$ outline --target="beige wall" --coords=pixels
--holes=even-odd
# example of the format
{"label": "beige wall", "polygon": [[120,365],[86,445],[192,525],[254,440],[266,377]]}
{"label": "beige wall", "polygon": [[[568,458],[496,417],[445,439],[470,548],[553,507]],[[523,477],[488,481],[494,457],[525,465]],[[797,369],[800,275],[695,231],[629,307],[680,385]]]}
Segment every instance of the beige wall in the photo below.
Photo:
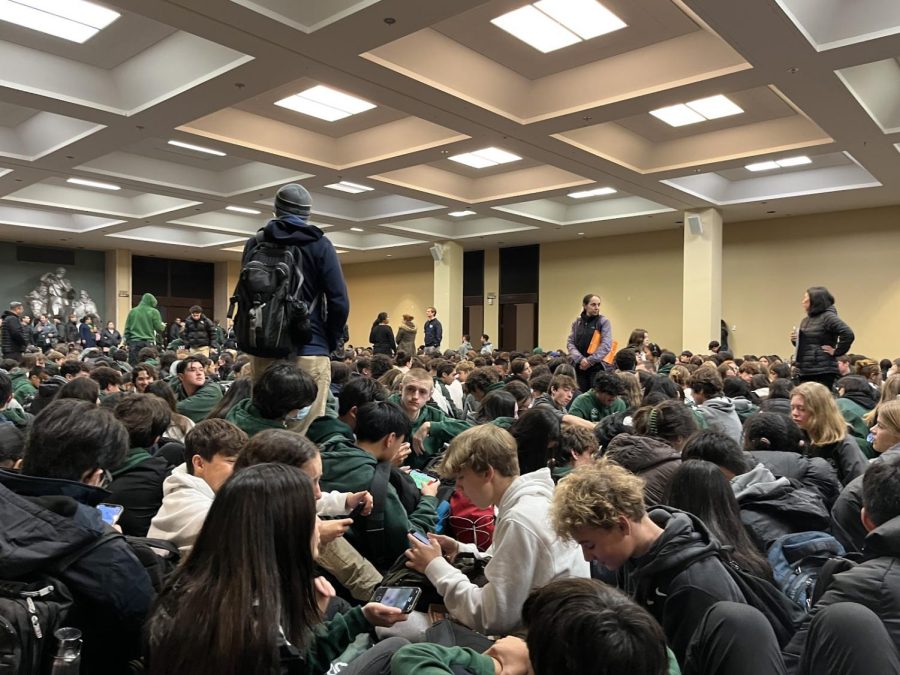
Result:
{"label": "beige wall", "polygon": [[838,313],[857,334],[851,351],[879,358],[900,357],[900,311],[900,267],[897,262],[900,251],[900,207],[881,208],[729,224],[725,226],[723,260],[723,314],[730,327],[734,324],[733,347],[737,353],[776,353],[783,356],[792,353],[787,334],[804,317],[800,302],[806,288],[817,285],[826,286],[835,297]]}
{"label": "beige wall", "polygon": [[539,344],[546,351],[565,347],[571,324],[581,311],[581,298],[588,293],[598,293],[602,299],[602,312],[611,320],[614,340],[624,347],[632,330],[639,327],[648,330],[652,341],[664,346],[679,347],[681,340],[682,249],[683,237],[681,228],[656,232],[580,240],[542,245],[540,261]]}
{"label": "beige wall", "polygon": [[[350,296],[351,311],[349,321],[350,343],[356,346],[370,346],[368,339],[371,325],[380,311],[388,311],[391,327],[396,331],[403,313],[412,314],[418,331],[416,338],[417,346],[423,344],[423,327],[425,320],[425,308],[433,303],[433,259],[429,257],[344,265],[343,270]],[[443,346],[447,346],[449,337],[445,334]]]}

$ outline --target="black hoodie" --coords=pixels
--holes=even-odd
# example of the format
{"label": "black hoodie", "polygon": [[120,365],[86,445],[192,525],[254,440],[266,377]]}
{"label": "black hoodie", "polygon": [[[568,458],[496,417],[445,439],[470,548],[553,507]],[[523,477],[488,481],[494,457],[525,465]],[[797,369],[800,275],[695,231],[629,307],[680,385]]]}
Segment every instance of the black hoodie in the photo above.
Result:
{"label": "black hoodie", "polygon": [[682,665],[692,636],[706,612],[718,601],[730,601],[744,603],[745,599],[718,555],[720,546],[700,520],[691,514],[667,507],[656,507],[649,512],[650,519],[664,530],[645,555],[630,559],[618,572],[617,584],[655,617],[663,628],[669,645]]}
{"label": "black hoodie", "polygon": [[[286,246],[298,246],[302,257],[302,270],[304,278],[301,290],[302,299],[311,307],[314,300],[319,299],[310,315],[312,334],[309,343],[303,347],[298,355],[307,356],[328,356],[339,344],[349,313],[349,297],[339,261],[334,247],[319,228],[309,224],[302,217],[281,213],[279,217],[269,221],[262,231],[264,240]],[[254,236],[246,243],[242,260],[247,261],[249,255],[258,244]]]}

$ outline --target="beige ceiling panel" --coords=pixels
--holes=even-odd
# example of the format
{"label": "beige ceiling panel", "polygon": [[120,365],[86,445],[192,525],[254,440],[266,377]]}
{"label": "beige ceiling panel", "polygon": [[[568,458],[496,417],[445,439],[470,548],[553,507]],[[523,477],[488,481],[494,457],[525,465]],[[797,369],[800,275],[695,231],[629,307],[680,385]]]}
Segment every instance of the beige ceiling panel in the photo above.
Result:
{"label": "beige ceiling panel", "polygon": [[300,3],[296,0],[229,0],[269,18],[292,27],[305,33],[311,33],[327,26],[380,1],[381,0],[304,0]]}
{"label": "beige ceiling panel", "polygon": [[425,29],[362,55],[369,60],[440,90],[523,124],[536,122],[587,109],[752,68],[737,52],[712,33],[698,31],[577,67],[532,81],[431,29]]}
{"label": "beige ceiling panel", "polygon": [[525,225],[496,217],[478,217],[452,222],[435,218],[423,218],[406,221],[401,224],[386,225],[391,229],[409,232],[425,236],[432,240],[447,239],[463,239],[488,236],[539,229],[532,225]]}
{"label": "beige ceiling panel", "polygon": [[342,168],[357,166],[396,157],[414,152],[440,147],[447,144],[465,140],[470,137],[415,117],[406,118],[351,134],[336,141],[336,153]]}
{"label": "beige ceiling panel", "polygon": [[493,175],[477,181],[472,181],[469,201],[473,203],[509,198],[546,191],[580,186],[592,183],[590,180],[556,167],[544,165]]}
{"label": "beige ceiling panel", "polygon": [[49,112],[40,112],[31,116],[12,128],[0,128],[0,155],[31,161],[39,159],[105,128],[104,126],[95,124]]}
{"label": "beige ceiling panel", "polygon": [[895,57],[838,70],[836,74],[865,110],[885,133],[892,133],[900,131],[900,63]]}
{"label": "beige ceiling panel", "polygon": [[197,205],[202,202],[191,201],[162,195],[141,194],[128,191],[117,193],[107,193],[96,190],[71,188],[61,181],[33,184],[8,195],[4,199],[11,201],[95,213],[100,213],[129,218],[146,218]]}
{"label": "beige ceiling panel", "polygon": [[396,186],[426,192],[432,195],[463,202],[469,202],[473,181],[460,175],[427,165],[414,166],[371,176],[373,179]]}
{"label": "beige ceiling panel", "polygon": [[192,230],[160,225],[150,225],[116,233],[106,234],[107,237],[144,241],[196,248],[220,246],[244,241],[246,237],[236,237],[225,234]]}
{"label": "beige ceiling panel", "polygon": [[77,233],[83,233],[123,223],[125,221],[80,214],[37,210],[4,205],[0,205],[0,223],[17,227]]}
{"label": "beige ceiling panel", "polygon": [[582,150],[616,163],[634,171],[641,171],[651,162],[655,146],[644,138],[633,132],[613,122],[609,122],[554,135],[554,137]]}

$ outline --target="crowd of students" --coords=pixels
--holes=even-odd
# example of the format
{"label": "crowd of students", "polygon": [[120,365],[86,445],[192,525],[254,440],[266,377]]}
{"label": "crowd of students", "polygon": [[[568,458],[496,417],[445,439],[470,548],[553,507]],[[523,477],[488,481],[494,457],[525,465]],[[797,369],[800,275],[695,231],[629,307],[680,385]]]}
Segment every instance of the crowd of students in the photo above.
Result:
{"label": "crowd of students", "polygon": [[[0,362],[0,580],[31,580],[42,573],[58,579],[75,600],[65,621],[84,633],[83,673],[556,673],[899,673],[900,532],[900,360],[881,364],[859,355],[831,355],[842,372],[832,388],[775,355],[676,354],[650,346],[644,331],[581,391],[571,359],[558,353],[398,352],[394,357],[354,348],[333,356],[325,416],[308,419],[320,387],[296,364],[277,360],[260,373],[238,352],[199,354],[142,347],[132,368],[124,358],[61,348]],[[790,536],[814,532],[841,547],[810,579],[815,588],[790,600],[773,553]],[[379,586],[413,583],[427,600],[410,613],[371,599]],[[439,614],[453,622],[453,640],[437,637],[432,623]],[[114,525],[103,519],[98,503],[123,506]],[[158,579],[142,552],[170,561]],[[790,625],[777,622],[771,598],[790,614]]]}

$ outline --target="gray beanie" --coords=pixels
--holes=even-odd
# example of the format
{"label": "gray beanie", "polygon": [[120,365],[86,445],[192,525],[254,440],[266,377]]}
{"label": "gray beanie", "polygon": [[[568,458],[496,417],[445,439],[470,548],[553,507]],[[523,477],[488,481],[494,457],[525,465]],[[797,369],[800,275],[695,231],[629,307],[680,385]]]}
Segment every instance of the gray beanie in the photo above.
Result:
{"label": "gray beanie", "polygon": [[308,191],[300,185],[293,183],[280,187],[275,196],[274,207],[276,214],[281,213],[288,213],[304,217],[309,216],[311,207],[311,197]]}

